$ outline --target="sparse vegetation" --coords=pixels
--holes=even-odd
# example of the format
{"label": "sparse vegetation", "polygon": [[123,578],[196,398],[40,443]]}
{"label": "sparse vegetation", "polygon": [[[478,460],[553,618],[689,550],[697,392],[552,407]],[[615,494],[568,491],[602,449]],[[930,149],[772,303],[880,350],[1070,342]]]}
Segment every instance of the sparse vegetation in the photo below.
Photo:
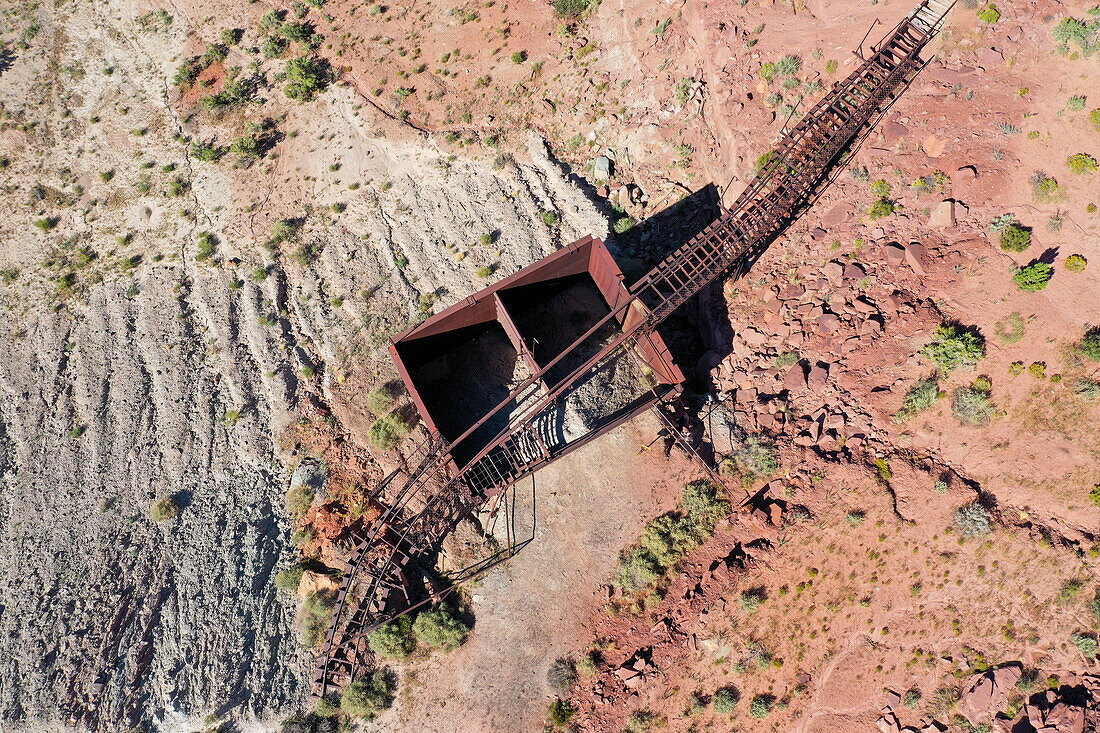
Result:
{"label": "sparse vegetation", "polygon": [[416,650],[416,640],[412,632],[412,620],[406,615],[394,619],[373,630],[368,636],[368,643],[373,651],[383,657],[396,660],[404,660]]}
{"label": "sparse vegetation", "polygon": [[721,494],[719,488],[707,482],[696,482],[685,487],[676,509],[655,519],[646,526],[638,544],[627,549],[621,554],[614,583],[627,592],[637,592],[651,587],[686,554],[697,547],[712,534],[718,521],[729,513],[729,504]]}
{"label": "sparse vegetation", "polygon": [[1000,245],[1002,250],[1020,252],[1026,251],[1030,247],[1031,241],[1031,230],[1014,222],[1001,229],[1000,234]]}
{"label": "sparse vegetation", "polygon": [[181,507],[180,501],[176,495],[170,495],[160,499],[153,504],[150,510],[150,517],[157,522],[163,522],[173,520],[179,516]]}
{"label": "sparse vegetation", "polygon": [[735,710],[736,706],[740,699],[740,695],[737,689],[733,687],[727,686],[716,691],[712,699],[712,704],[715,712],[725,715],[731,715]]}
{"label": "sparse vegetation", "polygon": [[988,512],[978,504],[971,504],[958,508],[953,517],[952,528],[964,538],[971,538],[981,536],[989,533],[991,528],[991,518]]}
{"label": "sparse vegetation", "polygon": [[352,717],[370,721],[392,705],[396,685],[387,670],[376,670],[355,681],[341,692],[340,707],[341,711]]}
{"label": "sparse vegetation", "polygon": [[1071,641],[1081,654],[1088,660],[1095,660],[1100,650],[1097,640],[1093,635],[1080,632],[1074,632],[1071,637]]}
{"label": "sparse vegetation", "polygon": [[1041,261],[1037,261],[1020,268],[1013,276],[1013,280],[1021,291],[1030,292],[1037,292],[1046,288],[1054,273],[1053,266]]}
{"label": "sparse vegetation", "polygon": [[984,358],[986,353],[985,340],[975,327],[964,327],[958,324],[946,323],[938,328],[932,342],[921,349],[921,354],[937,365],[942,374],[949,374],[958,367],[972,368],[978,361]]}
{"label": "sparse vegetation", "polygon": [[1013,312],[997,321],[994,328],[996,334],[1000,340],[1006,344],[1011,345],[1017,343],[1022,340],[1025,334],[1025,323],[1022,315],[1018,312]]}
{"label": "sparse vegetation", "polygon": [[1100,361],[1100,328],[1093,328],[1088,330],[1075,346],[1075,352],[1092,361]]}
{"label": "sparse vegetation", "polygon": [[552,724],[559,728],[565,727],[570,721],[575,714],[575,710],[570,702],[561,698],[556,698],[551,704],[549,710],[549,717]]}
{"label": "sparse vegetation", "polygon": [[940,396],[937,378],[934,376],[917,382],[906,394],[901,408],[896,416],[900,420],[906,420],[918,413],[931,408]]}
{"label": "sparse vegetation", "polygon": [[462,645],[469,633],[470,629],[451,607],[445,604],[439,604],[433,609],[420,613],[413,623],[412,629],[417,640],[426,646],[446,652],[452,651]]}
{"label": "sparse vegetation", "polygon": [[311,506],[314,498],[313,490],[307,484],[299,484],[290,488],[285,497],[285,506],[288,513],[297,519],[307,513]]}
{"label": "sparse vegetation", "polygon": [[559,657],[550,666],[547,673],[547,681],[552,689],[567,697],[577,680],[577,672],[576,665],[573,659],[569,657]]}
{"label": "sparse vegetation", "polygon": [[391,410],[396,400],[396,391],[393,385],[386,383],[371,390],[367,395],[366,399],[367,407],[375,414],[380,416],[385,414]]}

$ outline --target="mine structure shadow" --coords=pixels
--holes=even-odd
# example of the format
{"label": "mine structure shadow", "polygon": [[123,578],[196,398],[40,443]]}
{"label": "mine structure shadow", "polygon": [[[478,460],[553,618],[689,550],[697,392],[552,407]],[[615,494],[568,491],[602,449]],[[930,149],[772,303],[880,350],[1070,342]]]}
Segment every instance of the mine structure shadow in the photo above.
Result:
{"label": "mine structure shadow", "polygon": [[[925,0],[885,36],[865,62],[808,111],[785,135],[745,190],[721,215],[630,287],[598,238],[585,238],[499,282],[395,338],[394,359],[430,435],[406,458],[406,465],[383,479],[372,497],[387,509],[353,540],[329,631],[317,660],[312,692],[318,698],[345,686],[374,661],[366,640],[368,632],[400,615],[420,609],[511,556],[530,540],[517,542],[441,581],[433,568],[443,540],[459,520],[487,513],[490,517],[507,503],[506,490],[519,480],[645,410],[680,394],[683,377],[656,330],[659,325],[712,281],[741,276],[797,216],[814,203],[926,63],[920,54],[940,29],[954,0]],[[447,370],[465,364],[489,380],[495,406],[477,405],[457,410]],[[591,385],[616,390],[619,374],[631,372],[634,395],[612,403],[593,419],[585,419],[583,407],[592,405]],[[562,299],[585,311],[569,330],[539,329],[538,314],[562,314]],[[510,357],[490,363],[483,358],[503,351]],[[608,395],[597,388],[596,402]],[[593,284],[605,307],[593,296]]]}

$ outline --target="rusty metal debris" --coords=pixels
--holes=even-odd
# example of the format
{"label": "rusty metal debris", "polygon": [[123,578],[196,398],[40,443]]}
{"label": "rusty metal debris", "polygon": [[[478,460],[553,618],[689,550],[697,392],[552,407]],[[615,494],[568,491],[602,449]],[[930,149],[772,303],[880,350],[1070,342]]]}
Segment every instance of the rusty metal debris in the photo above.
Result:
{"label": "rusty metal debris", "polygon": [[[928,0],[917,7],[881,41],[871,57],[800,118],[737,201],[716,220],[627,290],[601,241],[588,237],[454,306],[394,339],[393,358],[431,435],[409,459],[410,471],[391,473],[375,493],[388,507],[357,541],[347,563],[329,632],[317,661],[312,693],[318,698],[347,685],[370,659],[365,635],[383,623],[440,599],[456,586],[511,556],[522,544],[511,546],[453,575],[448,586],[433,581],[432,559],[454,523],[501,496],[503,490],[539,467],[606,432],[663,399],[679,394],[682,376],[655,331],[659,324],[708,284],[720,277],[741,275],[799,213],[814,202],[851,149],[860,143],[924,65],[920,54],[938,32],[953,1]],[[496,346],[511,349],[515,371],[502,370],[494,386],[500,399],[475,420],[430,392],[445,377],[446,363],[468,352],[474,360]],[[643,363],[647,391],[572,435],[562,416],[594,380],[604,379],[632,361]],[[594,309],[568,333],[572,341],[563,346],[561,333],[548,334],[536,324],[519,324],[529,306],[549,303],[573,286],[583,287],[593,284],[605,307]],[[424,589],[413,592],[414,577]]]}

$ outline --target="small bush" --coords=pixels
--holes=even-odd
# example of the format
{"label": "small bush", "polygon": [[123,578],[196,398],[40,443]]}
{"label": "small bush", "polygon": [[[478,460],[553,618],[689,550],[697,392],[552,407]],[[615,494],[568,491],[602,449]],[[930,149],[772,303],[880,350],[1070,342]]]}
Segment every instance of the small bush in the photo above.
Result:
{"label": "small bush", "polygon": [[1046,288],[1054,273],[1054,268],[1045,262],[1037,261],[1022,268],[1013,275],[1013,280],[1021,291],[1028,292],[1037,292]]}
{"label": "small bush", "polygon": [[274,584],[278,589],[291,594],[296,593],[299,587],[304,570],[299,564],[293,567],[285,569],[276,574],[274,578]]}
{"label": "small bush", "polygon": [[599,665],[602,660],[600,653],[592,649],[578,661],[576,667],[579,674],[587,679],[596,676],[599,670]]}
{"label": "small bush", "polygon": [[937,380],[934,376],[917,382],[907,393],[901,408],[895,417],[901,420],[909,419],[916,414],[932,407],[940,396]]}
{"label": "small bush", "polygon": [[407,615],[392,620],[373,630],[368,636],[368,643],[373,651],[383,657],[398,660],[404,660],[416,650],[416,640],[412,633],[412,622]]}
{"label": "small bush", "polygon": [[1031,241],[1031,230],[1016,223],[1012,223],[1001,229],[1000,235],[1000,246],[1002,250],[1020,252],[1026,251],[1030,247]]}
{"label": "small bush", "polygon": [[575,710],[569,701],[561,698],[557,698],[550,704],[549,715],[551,723],[556,727],[561,728],[567,725],[575,714]]}
{"label": "small bush", "polygon": [[1042,362],[1033,362],[1028,368],[1029,373],[1034,377],[1038,379],[1046,379],[1046,365]]}
{"label": "small bush", "polygon": [[386,670],[376,670],[355,681],[342,691],[340,698],[340,710],[351,717],[369,721],[374,720],[378,715],[392,705],[396,685]]}
{"label": "small bush", "polygon": [[923,348],[920,353],[935,363],[943,374],[948,374],[958,367],[973,367],[977,362],[985,357],[986,351],[984,339],[974,327],[967,328],[956,324],[943,324],[937,330],[932,342]]}
{"label": "small bush", "polygon": [[883,179],[878,179],[872,183],[870,187],[872,194],[879,198],[884,198],[888,197],[892,189],[891,185]]}
{"label": "small bush", "polygon": [[1092,328],[1086,332],[1084,336],[1077,343],[1075,347],[1075,351],[1082,356],[1093,361],[1100,361],[1100,328]]}
{"label": "small bush", "polygon": [[409,431],[410,427],[401,417],[394,413],[390,413],[378,418],[372,425],[368,432],[368,436],[372,444],[379,448],[388,449],[394,449]]}
{"label": "small bush", "polygon": [[1079,111],[1083,109],[1087,100],[1086,95],[1073,95],[1067,99],[1067,108],[1073,111]]}
{"label": "small bush", "polygon": [[712,699],[712,704],[715,712],[726,715],[729,715],[733,713],[740,698],[740,694],[736,688],[727,686],[716,691]]}
{"label": "small bush", "polygon": [[1039,201],[1050,201],[1059,193],[1059,185],[1056,179],[1048,175],[1041,171],[1038,171],[1032,175],[1031,180],[1033,197]]}
{"label": "small bush", "polygon": [[765,718],[769,715],[773,708],[776,700],[773,696],[765,694],[757,694],[751,701],[749,705],[749,712],[752,717],[759,719]]}
{"label": "small bush", "polygon": [[894,213],[896,207],[895,203],[886,199],[879,199],[872,204],[868,211],[869,218],[874,221],[884,218]]}
{"label": "small bush", "polygon": [[453,651],[462,645],[469,633],[469,628],[454,612],[450,607],[441,604],[430,610],[419,614],[413,624],[412,628],[417,640],[427,646],[447,652]]}
{"label": "small bush", "polygon": [[285,497],[285,506],[288,513],[295,517],[302,517],[311,507],[314,497],[312,489],[307,484],[300,484],[289,489]]}
{"label": "small bush", "polygon": [[662,569],[654,558],[644,549],[640,547],[633,547],[621,554],[617,567],[615,583],[626,591],[631,592],[642,590],[657,582],[661,575]]}
{"label": "small bush", "polygon": [[982,427],[988,425],[992,420],[996,411],[988,391],[971,387],[959,387],[952,393],[951,411],[961,424]]}
{"label": "small bush", "polygon": [[390,411],[395,403],[396,399],[396,393],[394,388],[388,384],[384,384],[371,390],[368,394],[366,400],[368,409],[377,415],[383,415]]}
{"label": "small bush", "polygon": [[160,499],[154,503],[150,510],[150,515],[153,520],[158,522],[174,520],[179,516],[180,510],[180,503],[177,496],[171,495]]}
{"label": "small bush", "polygon": [[1098,168],[1097,160],[1092,156],[1085,153],[1077,153],[1067,158],[1066,163],[1071,172],[1078,175],[1095,173]]}
{"label": "small bush", "polygon": [[552,5],[556,14],[560,17],[570,19],[577,18],[587,10],[592,3],[592,0],[553,0]]}
{"label": "small bush", "polygon": [[630,217],[621,217],[614,222],[613,229],[616,234],[624,234],[632,229],[635,225],[635,220]]}
{"label": "small bush", "polygon": [[739,597],[739,605],[742,611],[749,613],[754,613],[767,598],[766,591],[762,588],[752,588],[742,592]]}
{"label": "small bush", "polygon": [[920,690],[916,688],[911,688],[904,693],[903,700],[903,704],[908,708],[912,709],[918,706],[922,698],[922,694]]}
{"label": "small bush", "polygon": [[1083,255],[1077,254],[1072,254],[1067,257],[1065,264],[1066,269],[1072,272],[1081,272],[1085,270],[1087,265],[1087,260]]}
{"label": "small bush", "polygon": [[209,232],[203,232],[198,238],[198,247],[196,255],[196,260],[205,260],[210,258],[214,252],[216,242],[216,238]]}
{"label": "small bush", "polygon": [[482,279],[486,279],[490,277],[493,273],[493,268],[490,266],[481,266],[476,271],[477,276]]}
{"label": "small bush", "polygon": [[1025,323],[1022,315],[1018,312],[1013,312],[996,322],[995,327],[995,332],[1000,340],[1009,345],[1017,343],[1022,340],[1025,334]]}
{"label": "small bush", "polygon": [[795,55],[788,54],[781,57],[776,64],[776,69],[779,74],[783,76],[791,76],[798,73],[802,67],[802,59]]}
{"label": "small bush", "polygon": [[659,718],[652,713],[646,710],[641,710],[631,713],[628,717],[625,726],[626,733],[644,733],[650,730],[659,724]]}
{"label": "small bush", "polygon": [[548,226],[557,226],[560,220],[557,214],[552,211],[545,211],[540,214],[541,220]]}
{"label": "small bush", "polygon": [[511,61],[515,64],[521,64],[526,60],[527,56],[526,52],[521,50],[511,53]]}
{"label": "small bush", "polygon": [[764,436],[752,435],[741,442],[730,456],[731,461],[746,483],[751,483],[771,475],[778,469],[779,465],[774,444]]}
{"label": "small bush", "polygon": [[955,531],[965,538],[978,537],[989,533],[991,528],[991,519],[989,513],[981,506],[976,503],[958,508],[953,517],[952,526]]}
{"label": "small bush", "polygon": [[1095,660],[1100,650],[1096,637],[1080,632],[1074,632],[1071,637],[1072,642],[1086,659]]}
{"label": "small bush", "polygon": [[549,668],[547,674],[547,681],[551,688],[560,694],[565,695],[571,690],[577,680],[577,672],[576,665],[573,659],[569,657],[560,657],[553,662]]}
{"label": "small bush", "polygon": [[977,19],[984,24],[995,24],[1001,19],[1001,13],[995,4],[991,3],[977,12]]}

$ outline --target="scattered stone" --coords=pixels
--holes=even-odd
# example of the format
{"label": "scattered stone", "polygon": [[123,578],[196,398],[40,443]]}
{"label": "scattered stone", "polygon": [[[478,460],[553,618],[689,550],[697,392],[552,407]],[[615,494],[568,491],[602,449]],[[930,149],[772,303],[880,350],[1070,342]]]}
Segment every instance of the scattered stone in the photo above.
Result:
{"label": "scattered stone", "polygon": [[928,224],[929,227],[950,227],[954,226],[956,222],[955,215],[955,202],[950,199],[946,199],[939,204],[929,217]]}
{"label": "scattered stone", "polygon": [[926,250],[924,246],[916,242],[912,242],[905,247],[905,258],[907,263],[917,274],[922,276],[926,274],[922,264],[926,256]]}
{"label": "scattered stone", "polygon": [[783,379],[784,385],[789,389],[793,391],[798,391],[806,389],[807,385],[806,375],[804,366],[801,362],[795,364],[788,370]]}
{"label": "scattered stone", "polygon": [[891,265],[899,265],[905,260],[905,252],[904,247],[895,242],[887,244],[884,248],[885,255],[887,262]]}
{"label": "scattered stone", "polygon": [[922,141],[922,148],[926,155],[931,158],[939,158],[944,152],[946,145],[946,141],[934,135],[929,135]]}
{"label": "scattered stone", "polygon": [[593,174],[596,181],[604,181],[609,180],[611,176],[612,162],[607,156],[599,156],[594,160],[593,167]]}
{"label": "scattered stone", "polygon": [[826,385],[828,377],[828,370],[819,364],[814,366],[810,371],[807,380],[807,385],[809,389],[815,392],[821,391]]}
{"label": "scattered stone", "polygon": [[823,273],[831,282],[838,283],[842,278],[844,271],[844,265],[837,261],[832,261],[823,266]]}
{"label": "scattered stone", "polygon": [[908,134],[909,131],[907,127],[898,122],[889,122],[884,126],[883,133],[887,142],[894,142]]}
{"label": "scattered stone", "polygon": [[962,696],[959,703],[959,711],[975,725],[987,724],[996,713],[1004,708],[1009,696],[1022,673],[1021,667],[1013,665],[990,670],[973,678],[969,688]]}
{"label": "scattered stone", "polygon": [[846,265],[843,271],[843,277],[847,280],[859,280],[866,276],[866,271],[860,264],[852,262]]}
{"label": "scattered stone", "polygon": [[740,335],[746,344],[757,347],[765,344],[767,340],[767,336],[756,329],[748,328],[743,331]]}

